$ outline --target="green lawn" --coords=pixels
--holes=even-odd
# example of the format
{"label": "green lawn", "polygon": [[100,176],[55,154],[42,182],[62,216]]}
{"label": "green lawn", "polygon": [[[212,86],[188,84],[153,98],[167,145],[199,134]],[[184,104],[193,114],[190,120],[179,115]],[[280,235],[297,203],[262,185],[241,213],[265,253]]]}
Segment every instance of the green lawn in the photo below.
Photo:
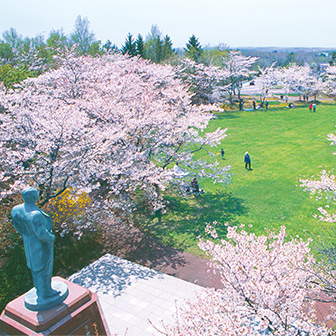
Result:
{"label": "green lawn", "polygon": [[[209,132],[219,127],[229,127],[228,136],[222,143],[225,153],[225,160],[220,159],[219,148],[211,148],[222,165],[231,165],[232,180],[229,186],[213,185],[209,180],[201,182],[206,191],[204,195],[185,199],[169,195],[169,204],[167,213],[161,216],[141,219],[144,228],[160,240],[195,254],[200,254],[196,244],[198,234],[204,231],[204,227],[207,222],[217,221],[220,234],[224,235],[226,231],[225,223],[232,225],[242,224],[254,226],[248,229],[260,234],[267,228],[278,228],[282,225],[286,225],[288,234],[292,236],[298,235],[305,238],[318,235],[321,230],[321,225],[313,216],[318,206],[325,203],[319,203],[300,187],[298,180],[300,176],[310,177],[319,173],[322,167],[331,170],[335,165],[336,157],[332,155],[334,149],[327,140],[327,134],[335,131],[336,117],[336,105],[318,105],[316,113],[310,113],[307,106],[294,109],[281,108],[251,112],[236,112],[222,113],[210,123]],[[245,170],[243,161],[245,150],[250,152],[252,163],[252,171]]]}

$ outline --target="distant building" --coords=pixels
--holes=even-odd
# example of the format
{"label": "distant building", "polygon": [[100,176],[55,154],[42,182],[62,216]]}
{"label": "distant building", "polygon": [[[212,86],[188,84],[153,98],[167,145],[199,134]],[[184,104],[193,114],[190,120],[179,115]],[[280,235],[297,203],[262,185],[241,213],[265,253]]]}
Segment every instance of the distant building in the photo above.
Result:
{"label": "distant building", "polygon": [[319,55],[319,56],[328,57],[331,55],[327,52],[321,52]]}

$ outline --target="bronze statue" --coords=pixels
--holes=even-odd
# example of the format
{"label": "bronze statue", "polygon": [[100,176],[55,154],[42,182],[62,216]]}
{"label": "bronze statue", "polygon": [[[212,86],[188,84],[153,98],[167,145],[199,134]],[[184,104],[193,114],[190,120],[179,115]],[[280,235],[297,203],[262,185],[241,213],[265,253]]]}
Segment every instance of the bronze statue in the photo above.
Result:
{"label": "bronze statue", "polygon": [[22,192],[22,197],[25,203],[16,206],[12,209],[11,213],[13,224],[18,233],[22,236],[23,240],[27,265],[30,269],[32,274],[33,282],[35,288],[28,292],[25,297],[25,304],[28,309],[35,310],[44,310],[50,308],[63,301],[67,295],[67,288],[64,288],[65,283],[61,282],[52,283],[52,279],[54,256],[54,243],[55,237],[52,233],[52,221],[51,217],[38,208],[35,203],[39,198],[38,192],[35,188],[27,187]]}

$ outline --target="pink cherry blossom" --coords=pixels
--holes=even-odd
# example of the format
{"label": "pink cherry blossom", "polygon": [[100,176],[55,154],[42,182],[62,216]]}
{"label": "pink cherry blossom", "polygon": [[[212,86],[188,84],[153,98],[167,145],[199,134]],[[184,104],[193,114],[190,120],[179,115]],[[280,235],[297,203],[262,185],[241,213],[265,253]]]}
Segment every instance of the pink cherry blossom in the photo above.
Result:
{"label": "pink cherry blossom", "polygon": [[107,55],[100,57],[74,57],[71,51],[56,60],[60,67],[25,81],[13,91],[0,93],[0,104],[6,109],[0,115],[0,153],[2,160],[0,171],[2,179],[1,197],[17,191],[27,184],[33,184],[38,187],[44,202],[70,187],[79,190],[93,191],[99,189],[100,198],[109,209],[119,209],[124,213],[135,211],[134,195],[139,189],[148,200],[153,210],[160,209],[163,205],[160,193],[173,179],[169,164],[183,161],[183,168],[195,175],[223,183],[227,181],[227,167],[219,168],[216,160],[194,160],[192,155],[208,146],[218,146],[226,135],[226,129],[218,129],[213,132],[204,133],[213,114],[191,104],[191,97],[184,84],[177,78],[171,66],[157,65],[141,59],[123,57],[119,55]]}

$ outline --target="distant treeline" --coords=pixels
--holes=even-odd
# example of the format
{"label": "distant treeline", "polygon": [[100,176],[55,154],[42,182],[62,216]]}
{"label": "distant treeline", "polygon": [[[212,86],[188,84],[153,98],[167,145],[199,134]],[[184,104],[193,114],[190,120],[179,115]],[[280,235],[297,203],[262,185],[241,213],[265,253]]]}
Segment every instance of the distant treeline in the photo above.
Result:
{"label": "distant treeline", "polygon": [[[223,58],[227,58],[231,49],[227,44],[220,44],[214,47],[208,46],[202,46],[198,38],[194,34],[190,37],[184,48],[174,49],[172,40],[168,34],[164,35],[159,29],[157,25],[152,25],[149,33],[144,37],[140,34],[133,36],[130,32],[125,38],[125,42],[120,48],[108,39],[104,44],[95,38],[95,34],[89,28],[90,24],[87,18],[78,16],[71,33],[67,35],[62,29],[50,31],[46,39],[42,34],[32,38],[22,36],[13,28],[6,30],[0,40],[0,81],[7,87],[19,82],[28,77],[38,75],[47,69],[53,68],[57,66],[54,55],[60,54],[60,50],[75,48],[77,54],[95,56],[110,52],[117,52],[147,59],[155,63],[163,63],[178,64],[182,58],[186,57],[197,63],[222,67]],[[244,56],[258,58],[253,66],[256,71],[259,67],[266,68],[276,62],[276,66],[284,67],[294,63],[298,65],[310,64],[317,68],[324,64],[335,64],[336,52],[332,50],[306,49],[244,48],[240,50]]]}

